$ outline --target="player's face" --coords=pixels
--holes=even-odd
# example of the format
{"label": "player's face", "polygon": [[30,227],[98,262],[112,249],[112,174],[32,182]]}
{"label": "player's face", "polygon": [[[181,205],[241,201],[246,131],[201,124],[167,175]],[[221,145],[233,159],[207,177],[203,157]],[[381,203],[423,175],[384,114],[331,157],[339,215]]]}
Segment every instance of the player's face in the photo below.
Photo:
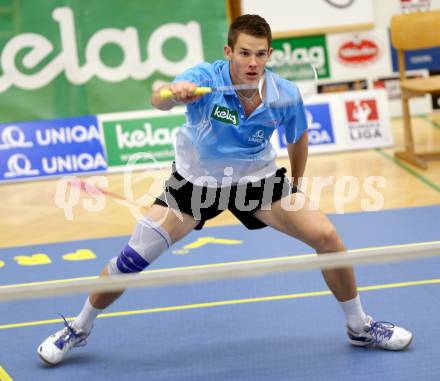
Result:
{"label": "player's face", "polygon": [[233,84],[240,84],[257,83],[264,73],[265,66],[269,59],[273,49],[268,47],[268,42],[266,38],[255,37],[244,33],[240,33],[234,47],[226,46],[224,48],[225,55],[230,61],[230,73]]}

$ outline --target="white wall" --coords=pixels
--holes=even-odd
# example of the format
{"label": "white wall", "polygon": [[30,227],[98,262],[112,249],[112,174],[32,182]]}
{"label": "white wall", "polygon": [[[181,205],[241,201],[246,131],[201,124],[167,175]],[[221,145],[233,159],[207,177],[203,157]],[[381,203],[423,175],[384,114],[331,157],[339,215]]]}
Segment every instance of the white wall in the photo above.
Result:
{"label": "white wall", "polygon": [[[388,78],[398,78],[398,74],[392,71],[388,31],[392,15],[427,10],[440,10],[440,0],[413,0],[407,1],[393,0],[263,0],[242,0],[242,13],[256,13],[262,15],[271,25],[273,32],[284,32],[340,26],[344,27],[366,23],[371,23],[374,27],[368,30],[360,30],[343,33],[326,33],[326,44],[331,76],[319,82],[326,83],[364,79],[370,83],[370,89],[374,80]],[[364,41],[373,43],[378,52],[373,59],[353,65],[349,63],[338,60],[338,53],[343,44],[351,41]],[[411,101],[411,113],[427,113],[431,111],[431,102],[430,95]],[[399,99],[389,99],[390,111],[392,116],[401,116],[401,105]],[[329,5],[329,1],[336,3],[349,5],[344,8],[339,8]],[[387,85],[394,85],[396,81],[390,80]],[[428,75],[426,69],[424,75]]]}
{"label": "white wall", "polygon": [[[280,32],[321,28],[333,28],[333,27],[354,25],[374,22],[374,17],[373,4],[371,0],[354,0],[352,4],[345,8],[338,8],[329,4],[326,0],[242,0],[242,13],[257,13],[264,17],[270,24],[274,33]],[[335,3],[350,3],[350,0],[331,0]]]}
{"label": "white wall", "polygon": [[[242,8],[242,13],[256,13],[265,17],[270,24],[274,32],[279,32],[299,30],[340,26],[347,26],[368,23],[374,23],[375,27],[384,28],[388,27],[392,15],[407,12],[419,10],[436,10],[440,9],[440,0],[413,0],[402,2],[399,0],[353,0],[351,4],[349,0],[241,0]],[[337,8],[329,4],[329,1],[338,4],[348,4],[347,8]]]}

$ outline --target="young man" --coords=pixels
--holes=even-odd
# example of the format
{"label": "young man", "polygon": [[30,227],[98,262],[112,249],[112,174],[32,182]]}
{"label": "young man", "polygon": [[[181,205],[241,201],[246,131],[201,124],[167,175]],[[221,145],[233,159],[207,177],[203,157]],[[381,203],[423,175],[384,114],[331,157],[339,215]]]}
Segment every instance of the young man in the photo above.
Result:
{"label": "young man", "polygon": [[[228,209],[250,230],[270,226],[310,245],[318,254],[346,251],[333,225],[322,212],[305,208],[295,211],[286,210],[285,203],[294,204],[296,197],[306,197],[297,191],[296,182],[304,173],[308,149],[306,118],[302,101],[295,86],[264,69],[271,55],[271,30],[265,20],[257,15],[245,15],[237,18],[230,26],[227,45],[223,48],[227,60],[201,64],[186,71],[175,79],[173,83],[154,92],[152,99],[153,106],[162,110],[169,110],[177,104],[187,104],[187,121],[177,134],[175,166],[163,193],[138,223],[131,238],[119,256],[110,261],[100,276],[140,272],[172,245],[194,229],[201,229],[205,221]],[[351,344],[358,346],[374,345],[388,350],[402,350],[410,344],[413,336],[409,331],[389,323],[377,322],[364,313],[356,288],[354,273],[351,268],[321,271],[327,284],[339,303],[346,317],[348,338]],[[84,343],[98,314],[120,296],[122,292],[91,293],[77,319],[45,340],[38,348],[38,353],[43,360],[51,364],[60,363],[71,348]],[[278,169],[274,161],[275,155],[268,139],[279,124],[285,126],[293,185],[286,176],[284,168]],[[194,89],[199,86],[225,86],[238,84],[251,86],[242,90],[234,90],[197,96]],[[286,107],[270,107],[283,93],[298,100]],[[263,101],[255,85],[264,77]],[[169,90],[171,97],[163,99],[162,89]]]}

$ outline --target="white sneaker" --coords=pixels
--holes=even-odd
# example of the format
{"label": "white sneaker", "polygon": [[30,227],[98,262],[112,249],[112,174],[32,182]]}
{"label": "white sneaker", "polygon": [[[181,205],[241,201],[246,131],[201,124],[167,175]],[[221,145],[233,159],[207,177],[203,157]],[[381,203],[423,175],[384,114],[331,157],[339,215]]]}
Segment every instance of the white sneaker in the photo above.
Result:
{"label": "white sneaker", "polygon": [[51,365],[55,365],[61,362],[67,353],[74,347],[85,346],[87,337],[89,336],[90,332],[85,332],[74,329],[63,317],[64,321],[65,327],[61,330],[48,337],[37,349],[38,354],[43,361]]}
{"label": "white sneaker", "polygon": [[409,346],[413,338],[413,334],[405,329],[388,322],[379,321],[375,321],[368,315],[368,320],[364,327],[363,332],[355,332],[349,326],[347,329],[348,338],[350,343],[355,346],[366,346],[371,345],[388,350],[392,350],[396,351],[405,349]]}

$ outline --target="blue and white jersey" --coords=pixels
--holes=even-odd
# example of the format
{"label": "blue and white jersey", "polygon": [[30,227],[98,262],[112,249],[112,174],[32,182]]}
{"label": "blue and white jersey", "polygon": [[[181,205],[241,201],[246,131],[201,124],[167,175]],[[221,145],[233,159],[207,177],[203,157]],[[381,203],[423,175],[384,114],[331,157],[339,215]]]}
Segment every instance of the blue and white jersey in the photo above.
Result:
{"label": "blue and white jersey", "polygon": [[[307,126],[303,103],[297,87],[292,83],[267,70],[265,74],[266,92],[266,100],[252,113],[247,118],[235,90],[207,94],[193,103],[187,105],[186,122],[179,130],[176,137],[176,166],[179,173],[191,182],[202,177],[205,186],[221,186],[224,178],[228,177],[228,183],[222,185],[229,185],[232,177],[233,184],[255,181],[271,175],[277,170],[275,160],[276,154],[270,142],[274,130],[281,126],[285,128],[287,143],[294,143],[301,137]],[[174,82],[188,81],[197,85],[211,87],[232,85],[229,69],[229,61],[219,60],[211,64],[203,63],[187,70],[177,77]],[[267,105],[281,99],[296,99],[295,103],[277,107],[271,107]]]}

